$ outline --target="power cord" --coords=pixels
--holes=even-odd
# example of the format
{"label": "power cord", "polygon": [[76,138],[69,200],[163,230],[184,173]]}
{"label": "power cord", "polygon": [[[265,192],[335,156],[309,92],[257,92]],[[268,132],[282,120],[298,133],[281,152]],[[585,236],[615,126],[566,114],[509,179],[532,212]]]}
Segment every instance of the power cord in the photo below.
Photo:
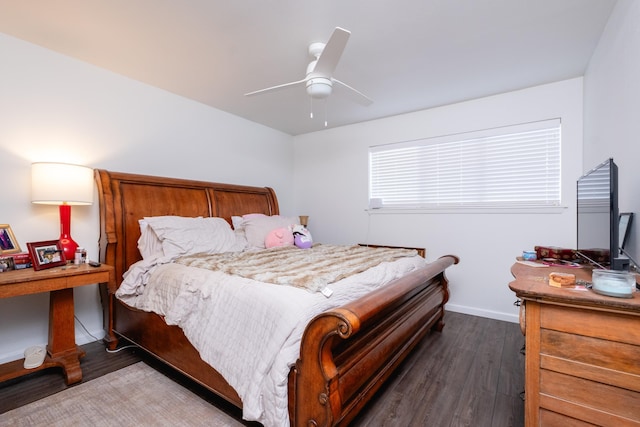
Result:
{"label": "power cord", "polygon": [[[75,319],[82,328],[86,334],[93,338],[95,341],[99,341],[100,339],[95,336],[88,331],[88,330],[79,318],[74,314]],[[138,348],[138,346],[134,345],[127,345],[122,347],[111,350],[108,348],[106,348],[106,352],[109,353],[117,353],[125,349],[130,348]]]}
{"label": "power cord", "polygon": [[138,346],[134,345],[128,345],[112,350],[106,348],[106,352],[109,353],[117,353],[125,349],[132,348],[138,348]]}
{"label": "power cord", "polygon": [[99,338],[98,338],[89,332],[87,328],[85,326],[75,314],[74,313],[74,317],[75,319],[82,328],[86,334],[93,338],[95,341],[99,341]]}
{"label": "power cord", "polygon": [[629,253],[622,248],[620,248],[620,250],[623,254],[627,256],[627,257],[631,262],[631,268],[632,270],[637,272],[639,268],[639,264],[633,259]]}

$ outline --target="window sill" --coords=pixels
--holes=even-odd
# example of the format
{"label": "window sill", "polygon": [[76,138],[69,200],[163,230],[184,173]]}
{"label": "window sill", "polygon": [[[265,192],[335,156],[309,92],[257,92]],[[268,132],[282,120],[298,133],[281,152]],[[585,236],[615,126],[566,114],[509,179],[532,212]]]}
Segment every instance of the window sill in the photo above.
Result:
{"label": "window sill", "polygon": [[431,208],[419,208],[414,209],[406,208],[388,208],[364,209],[369,215],[388,214],[404,215],[419,214],[563,214],[568,208],[567,206],[545,207],[534,207],[530,206],[512,207],[482,207],[474,206],[472,207],[453,207]]}

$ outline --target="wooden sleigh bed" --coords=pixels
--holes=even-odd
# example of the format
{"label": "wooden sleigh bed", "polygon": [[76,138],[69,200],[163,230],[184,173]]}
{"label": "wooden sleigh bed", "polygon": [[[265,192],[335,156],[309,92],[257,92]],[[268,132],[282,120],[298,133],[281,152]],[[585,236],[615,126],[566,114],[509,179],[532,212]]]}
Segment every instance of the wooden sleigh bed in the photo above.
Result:
{"label": "wooden sleigh bed", "polygon": [[[292,426],[331,426],[348,424],[365,405],[425,334],[443,328],[444,305],[449,295],[445,269],[459,261],[456,256],[444,256],[401,278],[346,305],[320,314],[307,325],[301,342],[299,359],[290,371],[288,379],[289,420]],[[137,245],[140,236],[139,219],[150,216],[173,215],[189,217],[221,217],[230,222],[232,216],[254,213],[273,215],[280,213],[275,193],[271,188],[234,185],[95,170],[100,206],[100,261],[115,266],[117,282],[116,288],[101,290],[107,346],[114,349],[120,336],[125,338],[237,406],[242,408],[242,402],[238,394],[212,366],[204,362],[179,327],[167,325],[160,315],[131,308],[116,298],[114,294],[128,268],[141,258]]]}

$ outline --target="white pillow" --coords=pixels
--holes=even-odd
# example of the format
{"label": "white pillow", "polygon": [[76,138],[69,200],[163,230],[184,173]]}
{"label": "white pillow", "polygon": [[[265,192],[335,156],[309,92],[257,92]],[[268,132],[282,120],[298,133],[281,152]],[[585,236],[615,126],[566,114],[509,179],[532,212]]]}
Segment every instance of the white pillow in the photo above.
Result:
{"label": "white pillow", "polygon": [[244,229],[242,228],[243,229],[238,229],[234,230],[234,232],[236,239],[236,243],[235,247],[232,251],[243,251],[248,248],[248,242],[245,233]]}
{"label": "white pillow", "polygon": [[265,239],[269,232],[275,229],[295,225],[299,223],[297,217],[287,217],[278,215],[270,216],[262,214],[249,214],[243,216],[243,219],[241,227],[244,228],[245,234],[248,244],[249,249],[265,249]]}
{"label": "white pillow", "polygon": [[232,216],[231,218],[232,222],[232,226],[234,230],[236,236],[238,252],[244,250],[248,248],[248,243],[244,227],[244,220],[242,216]]}
{"label": "white pillow", "polygon": [[227,221],[221,218],[213,217],[198,217],[194,218],[174,216],[161,216],[157,217],[145,217],[144,219],[153,230],[162,243],[162,248],[165,256],[177,256],[196,253],[218,253],[237,250],[236,236]]}
{"label": "white pillow", "polygon": [[[234,230],[239,230],[243,228],[244,226],[244,218],[241,216],[232,216],[231,218],[232,222],[232,226]],[[250,214],[253,215],[260,215],[258,214]]]}
{"label": "white pillow", "polygon": [[155,259],[164,256],[164,254],[161,241],[145,219],[140,219],[139,223],[141,235],[137,242],[138,248],[144,260],[145,259]]}

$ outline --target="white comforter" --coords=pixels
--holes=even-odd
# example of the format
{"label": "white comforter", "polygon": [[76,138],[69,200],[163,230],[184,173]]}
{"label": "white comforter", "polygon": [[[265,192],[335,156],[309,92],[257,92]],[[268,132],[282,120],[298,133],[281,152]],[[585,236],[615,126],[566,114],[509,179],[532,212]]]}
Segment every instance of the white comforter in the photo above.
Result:
{"label": "white comforter", "polygon": [[289,426],[288,411],[287,376],[299,355],[300,342],[305,327],[315,315],[353,300],[425,264],[424,258],[417,256],[400,259],[391,263],[383,263],[364,272],[354,275],[330,285],[331,297],[294,287],[273,285],[218,272],[169,263],[165,260],[150,262],[141,261],[131,268],[116,296],[127,304],[146,311],[152,311],[165,316],[166,323],[178,325],[206,362],[214,366],[237,392],[243,403],[243,418],[260,422],[268,426]]}

